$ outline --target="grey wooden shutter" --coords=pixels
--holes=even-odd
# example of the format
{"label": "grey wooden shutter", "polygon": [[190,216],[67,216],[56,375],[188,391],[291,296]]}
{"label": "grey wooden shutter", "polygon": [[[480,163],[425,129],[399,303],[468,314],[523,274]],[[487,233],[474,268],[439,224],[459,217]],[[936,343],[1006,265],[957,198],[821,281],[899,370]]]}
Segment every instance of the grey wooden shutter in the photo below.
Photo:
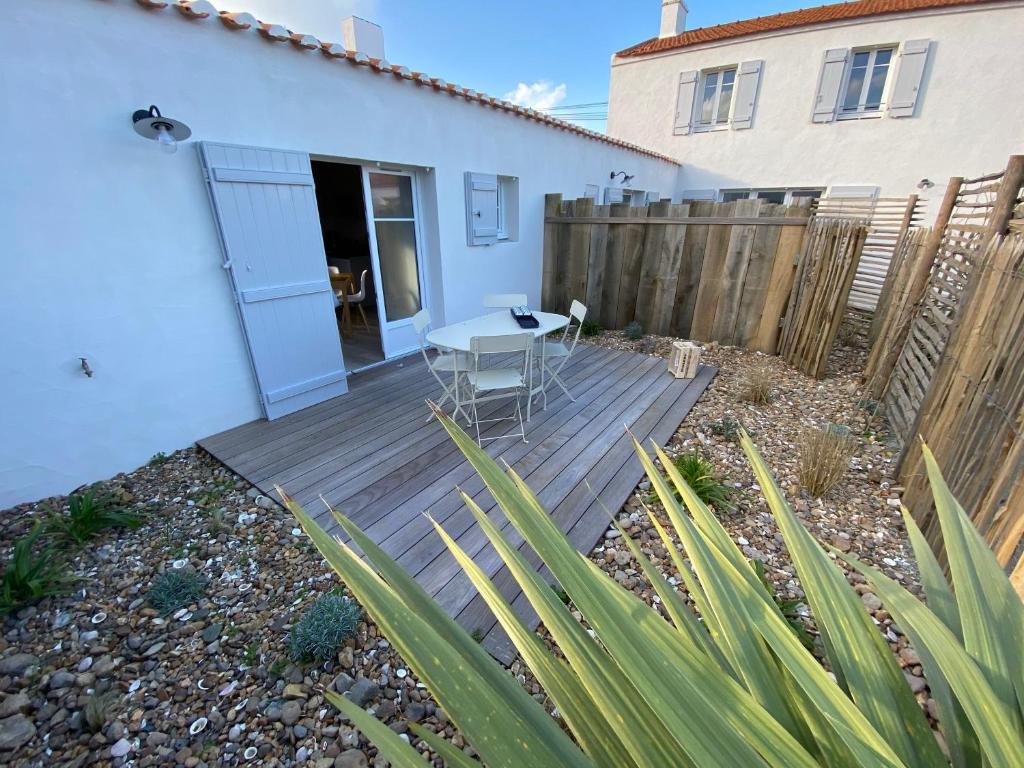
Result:
{"label": "grey wooden shutter", "polygon": [[835,117],[849,54],[849,49],[829,49],[825,53],[812,114],[812,121],[817,123],[831,122]]}
{"label": "grey wooden shutter", "polygon": [[914,116],[920,89],[930,47],[930,39],[906,40],[901,47],[898,66],[888,112],[889,116],[897,118]]}
{"label": "grey wooden shutter", "polygon": [[605,204],[620,203],[624,201],[623,188],[605,187],[604,202]]}
{"label": "grey wooden shutter", "polygon": [[498,181],[496,175],[470,172],[465,172],[467,231],[467,243],[472,246],[493,244],[497,242],[498,230]]}
{"label": "grey wooden shutter", "polygon": [[673,134],[684,135],[691,133],[692,128],[692,118],[699,71],[687,71],[680,74],[677,95],[677,101]]}
{"label": "grey wooden shutter", "polygon": [[301,152],[243,147],[200,142],[199,147],[224,254],[223,265],[229,272],[265,416],[272,420],[347,392],[346,372],[338,337],[334,294],[329,281],[309,156]]}
{"label": "grey wooden shutter", "polygon": [[747,129],[751,127],[753,115],[757,98],[763,63],[762,59],[742,62],[739,66],[737,74],[736,92],[733,113],[731,123],[733,129]]}

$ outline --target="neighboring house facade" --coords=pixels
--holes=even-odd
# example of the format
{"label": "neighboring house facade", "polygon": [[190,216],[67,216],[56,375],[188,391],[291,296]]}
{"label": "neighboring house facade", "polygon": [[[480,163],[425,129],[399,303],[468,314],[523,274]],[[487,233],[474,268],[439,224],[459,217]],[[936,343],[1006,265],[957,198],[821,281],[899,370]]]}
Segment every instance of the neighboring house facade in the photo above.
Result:
{"label": "neighboring house facade", "polygon": [[608,134],[655,149],[684,163],[674,198],[733,200],[754,197],[788,203],[825,194],[840,196],[904,196],[916,192],[929,201],[928,218],[933,214],[948,178],[1000,170],[1010,154],[1024,151],[1024,100],[1018,96],[1020,72],[1024,71],[1024,3],[1014,0],[859,0],[686,31],[687,6],[679,0],[663,0],[660,36],[616,53],[612,58]]}
{"label": "neighboring house facade", "polygon": [[[0,286],[1,342],[0,507],[57,493],[138,466],[155,454],[187,446],[197,439],[260,417],[284,414],[346,392],[349,340],[339,338],[327,260],[364,241],[384,359],[417,349],[410,316],[421,307],[429,309],[437,326],[481,314],[483,293],[525,291],[535,307],[540,300],[544,195],[553,191],[580,198],[591,186],[608,187],[611,172],[624,171],[638,188],[668,193],[677,187],[678,164],[668,158],[384,61],[379,29],[357,23],[345,27],[346,45],[328,44],[241,13],[220,13],[208,2],[33,0],[4,8],[0,39],[6,65],[0,84],[3,198],[0,214],[8,272]],[[191,128],[192,136],[171,155],[133,130],[132,113],[153,104]],[[345,222],[355,222],[361,232],[346,240]],[[349,180],[348,188],[327,186],[336,175]]]}

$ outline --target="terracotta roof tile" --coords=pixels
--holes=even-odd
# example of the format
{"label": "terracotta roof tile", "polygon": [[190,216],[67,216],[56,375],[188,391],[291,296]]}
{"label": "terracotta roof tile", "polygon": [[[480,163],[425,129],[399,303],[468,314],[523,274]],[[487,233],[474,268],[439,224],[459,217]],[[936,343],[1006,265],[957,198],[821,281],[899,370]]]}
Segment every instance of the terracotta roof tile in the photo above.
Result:
{"label": "terracotta roof tile", "polygon": [[[293,32],[280,25],[259,21],[249,13],[219,11],[207,0],[179,0],[174,6],[182,17],[194,23],[201,23],[209,17],[218,18],[225,29],[241,34],[254,34],[246,31],[252,29],[270,42],[290,42],[292,50],[301,53],[316,49],[325,56],[336,59],[344,59],[353,65],[366,66],[372,71],[393,74],[395,78],[411,80],[417,85],[431,86],[434,91],[491,107],[594,140],[677,165],[678,161],[665,155],[573,124],[534,110],[521,107],[445,81],[399,65],[393,65],[383,59],[371,58],[363,52],[347,50],[340,44],[322,41],[311,35]],[[136,0],[137,4],[155,13],[165,12],[169,2],[162,0]]]}
{"label": "terracotta roof tile", "polygon": [[678,35],[665,38],[653,38],[618,52],[616,57],[634,57],[702,44],[809,25],[824,24],[852,19],[890,14],[1006,1],[1002,0],[856,0],[793,11],[685,31]]}

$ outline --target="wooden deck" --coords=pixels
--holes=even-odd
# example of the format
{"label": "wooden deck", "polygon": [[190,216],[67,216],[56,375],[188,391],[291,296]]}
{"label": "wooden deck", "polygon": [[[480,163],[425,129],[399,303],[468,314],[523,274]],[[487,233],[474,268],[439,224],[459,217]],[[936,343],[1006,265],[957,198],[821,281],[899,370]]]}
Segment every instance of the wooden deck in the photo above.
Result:
{"label": "wooden deck", "polygon": [[[313,514],[321,509],[318,522],[332,530],[338,527],[319,499],[320,495],[351,518],[405,568],[469,631],[479,630],[486,648],[506,664],[516,653],[507,638],[422,513],[428,511],[468,551],[533,626],[537,619],[455,490],[461,487],[521,544],[477,476],[436,420],[427,420],[426,398],[438,398],[439,388],[418,356],[349,377],[350,393],[277,420],[252,422],[199,441],[199,445],[269,495],[278,484]],[[581,551],[589,551],[606,531],[610,515],[620,509],[643,474],[624,429],[627,425],[643,442],[651,438],[664,445],[717,372],[704,366],[694,380],[677,380],[667,373],[664,359],[581,344],[562,375],[577,401],[572,403],[557,388],[550,390],[547,411],[537,406],[527,427],[528,444],[514,437],[485,444],[489,453],[517,469]],[[485,404],[480,413],[510,413],[508,401]],[[489,436],[510,430],[509,421],[489,426]]]}

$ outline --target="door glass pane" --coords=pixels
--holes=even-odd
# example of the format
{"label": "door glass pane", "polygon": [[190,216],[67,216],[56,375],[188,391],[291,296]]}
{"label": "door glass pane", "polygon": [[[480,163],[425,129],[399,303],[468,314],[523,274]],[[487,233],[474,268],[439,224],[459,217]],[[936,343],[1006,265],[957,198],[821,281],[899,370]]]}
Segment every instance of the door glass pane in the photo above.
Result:
{"label": "door glass pane", "polygon": [[723,202],[731,202],[739,200],[744,200],[749,198],[749,192],[745,191],[727,191],[722,194],[722,198]]}
{"label": "door glass pane", "polygon": [[756,194],[757,199],[765,200],[770,203],[781,204],[785,201],[785,192],[780,190],[772,190],[770,191],[758,191]]}
{"label": "door glass pane", "polygon": [[416,252],[415,222],[411,221],[396,221],[380,220],[375,222],[377,245],[387,322],[409,318],[421,309]]}
{"label": "door glass pane", "polygon": [[373,213],[374,218],[413,218],[412,177],[400,175],[369,173]]}

